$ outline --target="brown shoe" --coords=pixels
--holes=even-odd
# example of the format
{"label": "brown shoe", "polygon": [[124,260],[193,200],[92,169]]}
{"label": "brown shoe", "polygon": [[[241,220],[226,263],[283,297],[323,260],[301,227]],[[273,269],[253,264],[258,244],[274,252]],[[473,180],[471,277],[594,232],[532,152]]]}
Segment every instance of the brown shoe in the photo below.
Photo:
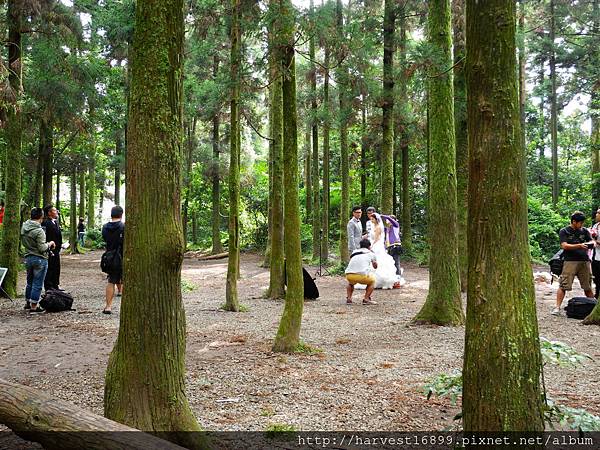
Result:
{"label": "brown shoe", "polygon": [[369,298],[370,299],[363,299],[362,305],[377,305],[377,302],[374,301]]}
{"label": "brown shoe", "polygon": [[346,300],[346,304],[353,304],[353,303],[352,299],[347,298]]}

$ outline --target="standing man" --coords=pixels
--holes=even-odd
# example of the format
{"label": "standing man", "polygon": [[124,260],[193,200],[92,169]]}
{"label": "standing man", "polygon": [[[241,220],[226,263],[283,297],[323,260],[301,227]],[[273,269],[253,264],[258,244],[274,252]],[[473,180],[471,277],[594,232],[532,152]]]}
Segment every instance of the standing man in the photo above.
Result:
{"label": "standing man", "polygon": [[399,223],[394,215],[381,215],[384,224],[385,238],[385,245],[388,254],[393,257],[395,263],[397,275],[401,275],[400,256],[403,250],[402,247],[399,229]]}
{"label": "standing man", "polygon": [[51,204],[44,207],[44,214],[45,218],[41,225],[44,228],[47,240],[55,243],[54,249],[49,253],[48,262],[48,268],[44,284],[45,290],[54,289],[59,289],[61,268],[60,263],[60,253],[62,246],[62,232],[58,219],[59,215],[57,209]]}
{"label": "standing man", "polygon": [[592,252],[592,259],[591,263],[592,271],[595,287],[595,298],[598,299],[600,292],[600,209],[597,209],[595,216],[595,223],[591,229],[591,235],[594,240],[594,248]]}
{"label": "standing man", "polygon": [[348,247],[349,253],[350,255],[356,250],[360,248],[360,242],[362,238],[363,232],[362,223],[360,219],[362,215],[362,210],[360,206],[354,206],[352,209],[352,217],[349,221],[347,225]]}
{"label": "standing man", "polygon": [[111,222],[106,223],[102,229],[102,236],[106,244],[106,251],[107,253],[112,251],[116,253],[112,267],[107,273],[107,284],[105,294],[106,305],[103,311],[104,314],[111,314],[111,310],[116,286],[120,293],[122,289],[123,255],[124,229],[124,223],[122,222],[123,210],[122,206],[114,206],[111,210]]}
{"label": "standing man", "polygon": [[21,229],[21,239],[25,252],[25,265],[27,270],[26,287],[25,295],[26,299],[25,309],[30,309],[30,314],[43,313],[45,310],[39,306],[40,297],[48,267],[48,253],[54,246],[54,242],[48,241],[41,224],[43,217],[43,212],[41,208],[33,208],[31,211],[30,219],[25,222]]}
{"label": "standing man", "polygon": [[592,279],[590,260],[588,256],[588,249],[594,245],[592,238],[588,230],[582,227],[586,217],[581,211],[575,211],[571,217],[571,225],[560,230],[559,234],[560,240],[560,245],[563,250],[564,262],[562,274],[560,275],[556,301],[556,306],[552,311],[552,315],[561,315],[561,306],[565,296],[566,292],[571,290],[573,281],[576,275],[587,297],[593,298],[593,293],[591,287],[591,277]]}

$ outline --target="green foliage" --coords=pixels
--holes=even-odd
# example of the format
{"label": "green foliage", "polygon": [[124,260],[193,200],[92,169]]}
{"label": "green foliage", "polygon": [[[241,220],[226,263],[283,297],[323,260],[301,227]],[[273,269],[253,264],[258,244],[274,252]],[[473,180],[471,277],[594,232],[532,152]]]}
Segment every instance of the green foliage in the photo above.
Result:
{"label": "green foliage", "polygon": [[265,431],[267,437],[272,438],[280,437],[284,438],[290,434],[297,431],[296,427],[294,425],[282,423],[273,423],[268,425]]}
{"label": "green foliage", "polygon": [[318,354],[323,353],[323,350],[317,347],[307,344],[302,341],[300,341],[297,346],[295,352],[297,353],[301,353],[309,355],[314,355]]}
{"label": "green foliage", "polygon": [[583,432],[600,431],[600,417],[593,414],[584,409],[571,407],[555,403],[552,399],[546,398],[547,407],[545,414],[545,418],[551,428],[554,429],[558,428],[557,425],[562,429],[566,428]]}
{"label": "green foliage", "polygon": [[95,229],[91,229],[86,232],[85,241],[86,247],[93,249],[100,249],[105,248],[105,243],[102,236],[101,230]]}
{"label": "green foliage", "polygon": [[573,368],[582,365],[584,361],[593,359],[588,355],[577,351],[572,347],[560,341],[551,341],[540,336],[540,346],[542,355],[544,362],[564,367],[569,367]]}
{"label": "green foliage", "polygon": [[191,292],[195,291],[198,287],[196,284],[187,280],[182,278],[181,281],[181,288],[182,292],[186,293],[187,292]]}
{"label": "green foliage", "polygon": [[462,374],[460,370],[456,370],[450,374],[442,373],[431,379],[423,388],[428,400],[433,396],[444,397],[449,397],[452,405],[456,405],[458,397],[462,396]]}
{"label": "green foliage", "polygon": [[[546,195],[551,195],[550,191],[541,188],[531,189],[528,199],[529,240],[531,255],[534,260],[547,261],[555,253],[559,250],[558,231],[569,223],[568,218],[563,217],[554,211],[547,199]],[[541,198],[536,198],[531,192],[532,191]]]}
{"label": "green foliage", "polygon": [[[240,303],[238,312],[240,312],[245,313],[250,311],[250,309],[247,305],[241,304]],[[220,309],[227,311],[225,302],[224,303],[220,305]]]}

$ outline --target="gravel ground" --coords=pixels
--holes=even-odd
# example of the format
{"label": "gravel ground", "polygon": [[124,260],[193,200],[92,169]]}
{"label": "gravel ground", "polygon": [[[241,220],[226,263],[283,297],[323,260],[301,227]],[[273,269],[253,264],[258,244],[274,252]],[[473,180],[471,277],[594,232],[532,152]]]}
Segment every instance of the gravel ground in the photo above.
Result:
{"label": "gravel ground", "polygon": [[[242,258],[239,296],[250,312],[234,313],[219,311],[225,292],[226,260],[205,261],[189,258],[184,261],[183,277],[197,288],[184,294],[188,328],[187,371],[188,398],[201,425],[208,430],[262,430],[275,423],[292,425],[299,430],[442,430],[453,426],[453,418],[459,409],[444,398],[426,400],[422,385],[434,375],[462,367],[464,328],[409,326],[410,322],[425,300],[428,286],[427,269],[407,265],[405,274],[408,284],[399,290],[377,291],[372,298],[380,303],[376,306],[344,305],[344,280],[340,277],[325,276],[317,280],[322,298],[305,303],[302,333],[303,341],[323,351],[316,354],[279,355],[269,352],[284,303],[260,298],[268,283],[268,272],[259,266],[260,256],[245,253]],[[99,269],[100,252],[92,252],[85,255],[63,256],[62,287],[74,294],[76,312],[30,316],[23,311],[21,300],[14,304],[7,300],[0,302],[0,377],[44,390],[57,397],[101,414],[104,370],[118,330],[120,299],[116,300],[111,316],[101,314],[105,280]],[[549,395],[562,403],[600,414],[600,371],[599,326],[582,327],[579,321],[549,315],[556,291],[556,284],[535,283],[541,336],[562,341],[595,358],[576,370],[550,366],[545,369],[545,381]]]}

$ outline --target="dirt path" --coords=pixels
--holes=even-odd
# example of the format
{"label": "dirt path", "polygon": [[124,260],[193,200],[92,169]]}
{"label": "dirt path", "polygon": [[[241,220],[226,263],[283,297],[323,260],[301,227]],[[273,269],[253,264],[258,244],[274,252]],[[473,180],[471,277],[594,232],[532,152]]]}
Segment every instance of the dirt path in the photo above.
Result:
{"label": "dirt path", "polygon": [[[283,303],[259,298],[268,285],[268,272],[258,266],[260,259],[257,255],[243,255],[240,297],[250,312],[233,314],[218,310],[224,300],[226,260],[205,262],[189,259],[184,261],[183,278],[198,288],[184,294],[188,327],[187,386],[190,402],[202,427],[213,430],[262,430],[274,423],[290,424],[301,430],[428,430],[449,428],[458,409],[446,399],[425,399],[422,386],[432,375],[461,368],[464,328],[422,327],[409,326],[409,322],[423,304],[427,292],[428,276],[426,269],[408,265],[405,276],[409,284],[400,290],[376,291],[374,298],[380,304],[372,307],[343,305],[344,282],[341,277],[324,277],[316,280],[322,296],[319,300],[305,303],[302,337],[305,342],[324,350],[316,355],[278,355],[270,353],[270,343],[276,331]],[[30,316],[23,311],[21,302],[0,301],[0,377],[46,390],[56,396],[101,414],[104,372],[119,326],[119,299],[111,316],[102,315],[104,279],[98,268],[100,252],[92,252],[85,255],[63,257],[63,287],[75,295],[77,312]],[[548,365],[545,372],[546,388],[555,400],[600,414],[600,327],[582,327],[578,321],[549,315],[557,283],[536,285],[540,334],[549,339],[563,341],[595,358],[580,368],[571,370]]]}

